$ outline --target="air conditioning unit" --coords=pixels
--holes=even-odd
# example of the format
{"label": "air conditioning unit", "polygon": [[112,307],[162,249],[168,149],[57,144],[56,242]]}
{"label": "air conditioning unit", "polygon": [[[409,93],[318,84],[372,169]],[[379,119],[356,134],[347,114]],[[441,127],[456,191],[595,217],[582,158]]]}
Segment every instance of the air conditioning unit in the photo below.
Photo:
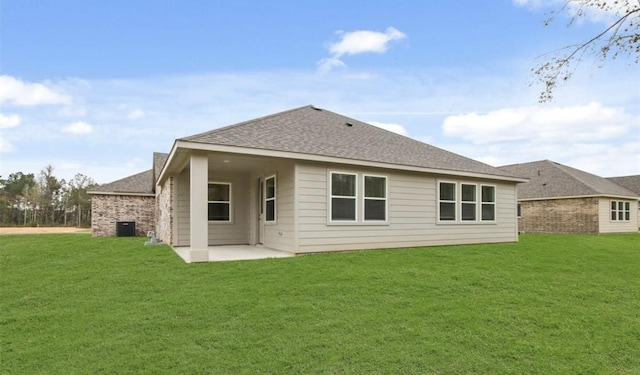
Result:
{"label": "air conditioning unit", "polygon": [[116,224],[116,237],[136,236],[135,223],[135,221],[117,221]]}

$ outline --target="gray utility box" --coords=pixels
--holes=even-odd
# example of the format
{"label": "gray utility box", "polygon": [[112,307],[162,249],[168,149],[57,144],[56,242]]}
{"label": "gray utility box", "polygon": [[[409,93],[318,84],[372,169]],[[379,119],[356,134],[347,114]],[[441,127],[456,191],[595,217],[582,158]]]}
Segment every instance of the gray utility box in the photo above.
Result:
{"label": "gray utility box", "polygon": [[135,221],[117,221],[116,224],[116,237],[134,236],[136,235],[135,226]]}

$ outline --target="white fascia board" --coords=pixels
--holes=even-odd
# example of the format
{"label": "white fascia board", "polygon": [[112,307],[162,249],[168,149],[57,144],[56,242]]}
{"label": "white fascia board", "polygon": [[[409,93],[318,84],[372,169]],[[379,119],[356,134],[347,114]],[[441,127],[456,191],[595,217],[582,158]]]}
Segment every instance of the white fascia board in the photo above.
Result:
{"label": "white fascia board", "polygon": [[127,192],[108,192],[94,191],[90,191],[92,192],[87,192],[87,194],[92,195],[108,195],[129,196],[142,196],[155,197],[155,193],[147,193]]}
{"label": "white fascia board", "polygon": [[615,199],[636,200],[640,200],[640,197],[626,196],[615,195],[597,194],[592,195],[568,196],[549,197],[535,198],[517,198],[518,202],[532,201],[551,200],[571,199],[592,198],[600,198]]}
{"label": "white fascia board", "polygon": [[176,145],[178,141],[176,140],[173,145],[170,152],[168,157],[163,166],[160,172],[159,176],[156,176],[156,180],[154,183],[155,186],[159,186],[164,179],[165,177],[166,172],[171,162],[174,157],[177,150],[177,146]]}

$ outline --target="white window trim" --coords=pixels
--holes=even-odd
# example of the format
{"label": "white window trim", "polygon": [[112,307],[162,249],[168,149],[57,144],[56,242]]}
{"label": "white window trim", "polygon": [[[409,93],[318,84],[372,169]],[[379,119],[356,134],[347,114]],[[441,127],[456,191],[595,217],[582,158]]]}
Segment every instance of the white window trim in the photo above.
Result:
{"label": "white window trim", "polygon": [[[328,214],[328,223],[342,223],[353,224],[359,222],[358,197],[358,173],[339,171],[329,171],[328,190],[328,197],[329,195],[328,203],[329,207]],[[332,188],[332,175],[337,174],[350,175],[355,176],[355,189],[353,197],[345,196],[333,195]],[[350,199],[355,199],[354,216],[354,220],[333,220],[333,198]]]}
{"label": "white window trim", "polygon": [[[629,201],[617,200],[610,200],[609,207],[609,221],[613,223],[618,223],[622,222],[626,223],[631,221],[631,204]],[[615,202],[617,208],[613,209],[611,208],[611,204]],[[622,220],[618,219],[619,213],[622,212],[623,218]],[[612,219],[611,215],[614,211],[616,213],[615,218],[616,219]],[[629,219],[625,218],[628,212]],[[622,203],[622,209],[620,209],[620,203]],[[630,208],[627,210],[627,206]]]}
{"label": "white window trim", "polygon": [[[370,173],[346,171],[342,170],[331,170],[327,169],[327,214],[326,225],[347,226],[388,226],[390,214],[389,211],[389,176]],[[365,176],[385,178],[385,220],[364,220],[364,200],[365,202],[364,180]],[[332,178],[333,174],[342,174],[355,176],[355,197],[344,196],[332,195]],[[355,200],[355,220],[332,220],[333,211],[332,198],[347,198]],[[383,200],[383,198],[372,198],[365,198],[370,199]]]}
{"label": "white window trim", "polygon": [[[479,197],[478,190],[478,184],[465,182],[459,182],[459,209],[458,216],[460,221],[464,223],[471,223],[479,221],[478,210]],[[472,203],[475,207],[475,214],[473,220],[463,219],[463,205]],[[474,193],[475,193],[473,201],[463,201],[463,185],[470,186],[474,186]]]}
{"label": "white window trim", "polygon": [[[388,210],[388,194],[389,196],[388,187],[388,176],[364,173],[362,175],[362,217],[362,222],[367,223],[388,223],[388,219],[389,215]],[[385,216],[384,220],[365,220],[365,204],[366,200],[376,200],[385,201]],[[385,198],[370,197],[366,197],[366,188],[365,181],[366,177],[383,178],[385,185]]]}
{"label": "white window trim", "polygon": [[[498,190],[496,185],[486,184],[480,184],[479,197],[479,213],[478,220],[482,223],[495,223],[497,220],[497,194]],[[489,204],[493,205],[494,209],[493,208],[494,214],[494,220],[482,220],[482,205]],[[494,196],[493,195],[494,202],[484,202],[482,196],[482,187],[489,187],[493,188]],[[517,210],[516,214],[517,215]]]}
{"label": "white window trim", "polygon": [[208,181],[207,187],[211,184],[225,185],[229,185],[229,201],[211,201],[207,200],[207,205],[210,203],[229,203],[229,220],[224,221],[222,220],[208,220],[208,223],[219,225],[230,224],[234,223],[233,218],[234,220],[233,209],[233,185],[231,182],[215,181]]}
{"label": "white window trim", "polygon": [[[472,225],[493,224],[497,224],[497,197],[498,191],[496,185],[465,181],[436,180],[436,223],[444,225]],[[494,220],[482,220],[482,187],[492,187],[494,190],[494,202],[484,202],[484,204],[492,204],[494,207]],[[440,203],[455,203],[455,214],[456,216],[454,220],[440,220]],[[440,200],[440,188],[442,183],[451,184],[455,184],[455,200]],[[471,203],[475,204],[476,218],[475,220],[462,220],[462,203]],[[472,185],[476,186],[475,193],[475,201],[462,201],[462,185]]]}
{"label": "white window trim", "polygon": [[[264,221],[265,225],[273,225],[277,224],[277,212],[278,214],[277,205],[277,195],[278,191],[277,182],[277,178],[276,174],[268,176],[264,178],[264,196],[263,194],[264,199],[263,203],[264,207],[263,209]],[[271,179],[272,177],[274,181],[274,196],[271,198],[267,198],[267,180]],[[268,220],[267,215],[267,201],[274,201],[274,216],[273,220]]]}
{"label": "white window trim", "polygon": [[[444,180],[436,180],[437,187],[436,192],[436,222],[444,224],[451,224],[458,223],[458,211],[459,201],[458,197],[460,193],[459,192],[458,183],[454,181]],[[447,203],[455,203],[454,212],[455,216],[454,220],[441,220],[440,205],[442,202]],[[440,194],[441,184],[444,183],[448,184],[452,184],[455,186],[454,199],[453,201],[449,200],[440,200]]]}

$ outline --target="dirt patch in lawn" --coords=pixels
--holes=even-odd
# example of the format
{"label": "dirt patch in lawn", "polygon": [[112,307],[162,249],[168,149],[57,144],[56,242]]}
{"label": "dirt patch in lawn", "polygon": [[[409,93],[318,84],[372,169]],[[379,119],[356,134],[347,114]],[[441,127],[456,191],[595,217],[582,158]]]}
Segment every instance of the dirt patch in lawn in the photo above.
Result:
{"label": "dirt patch in lawn", "polygon": [[0,235],[7,234],[37,234],[60,233],[90,233],[92,229],[87,228],[61,227],[0,227]]}

